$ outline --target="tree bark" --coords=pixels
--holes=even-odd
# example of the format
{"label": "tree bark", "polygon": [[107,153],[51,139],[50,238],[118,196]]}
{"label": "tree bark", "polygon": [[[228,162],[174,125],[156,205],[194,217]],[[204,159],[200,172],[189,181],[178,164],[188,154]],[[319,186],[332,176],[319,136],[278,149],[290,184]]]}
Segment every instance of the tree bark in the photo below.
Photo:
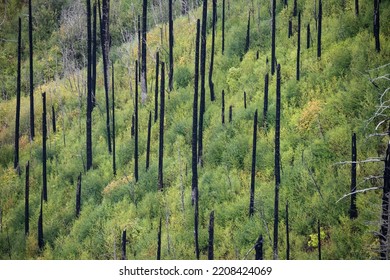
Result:
{"label": "tree bark", "polygon": [[19,18],[18,39],[18,46],[17,50],[18,54],[17,73],[17,85],[16,106],[15,127],[15,131],[14,152],[14,168],[18,170],[19,170],[19,140],[20,134],[19,136],[20,130],[20,116],[21,84],[21,18]]}
{"label": "tree bark", "polygon": [[289,39],[292,35],[292,21],[293,20],[289,19],[288,24],[288,37]]}
{"label": "tree bark", "polygon": [[92,91],[92,111],[96,104],[96,89],[97,69],[97,10],[96,3],[94,3],[93,8],[93,20],[92,41],[92,83],[91,87]]}
{"label": "tree bark", "polygon": [[320,222],[318,219],[317,228],[318,228],[317,230],[318,234],[317,232],[318,236],[318,257],[320,261],[322,259],[321,252],[321,236],[320,232],[321,234],[320,229]]}
{"label": "tree bark", "polygon": [[357,0],[355,0],[355,15],[358,16],[359,14],[359,1]]}
{"label": "tree bark", "polygon": [[142,24],[142,54],[141,75],[141,87],[142,91],[141,98],[142,103],[145,103],[147,96],[147,6],[148,2],[147,0],[143,0]]}
{"label": "tree bark", "polygon": [[210,214],[209,227],[209,234],[208,251],[208,259],[210,260],[214,260],[214,212],[213,210]]}
{"label": "tree bark", "polygon": [[318,17],[318,24],[317,41],[318,41],[317,46],[317,58],[320,58],[321,56],[321,45],[322,27],[322,0],[319,0]]}
{"label": "tree bark", "polygon": [[162,220],[160,216],[159,228],[158,230],[157,251],[157,260],[161,260],[161,234],[162,224]]}
{"label": "tree bark", "polygon": [[146,157],[146,172],[149,168],[150,152],[151,133],[151,112],[149,112],[148,130],[147,135],[147,140]]}
{"label": "tree bark", "polygon": [[142,44],[141,31],[142,33],[141,24],[141,18],[139,14],[138,16],[138,20],[137,24],[138,30],[138,57],[139,65],[138,71],[139,69],[138,78],[139,82],[141,82],[141,72],[142,50]]}
{"label": "tree bark", "polygon": [[286,259],[289,260],[290,260],[290,243],[289,226],[289,216],[288,201],[286,204]]}
{"label": "tree bark", "polygon": [[263,260],[263,237],[261,234],[256,242],[255,247],[255,260]]}
{"label": "tree bark", "polygon": [[126,242],[127,244],[126,230],[123,230],[122,235],[122,255],[121,259],[124,260],[128,259],[126,257]]}
{"label": "tree bark", "polygon": [[81,171],[80,173],[77,180],[76,193],[76,217],[77,219],[80,215],[81,207],[81,188],[82,176]]}
{"label": "tree bark", "polygon": [[272,18],[271,37],[271,75],[274,75],[275,71],[276,57],[275,51],[276,39],[276,0],[272,0]]}
{"label": "tree bark", "polygon": [[256,109],[254,116],[253,129],[253,139],[252,156],[252,160],[251,179],[250,198],[249,209],[249,217],[252,217],[254,213],[254,205],[255,185],[256,165],[256,152],[257,132],[258,113]]}
{"label": "tree bark", "polygon": [[55,112],[54,105],[52,105],[52,127],[53,133],[56,133],[56,117]]}
{"label": "tree bark", "polygon": [[381,48],[380,47],[380,0],[374,0],[374,28],[375,44],[375,48],[377,52],[380,52]]}
{"label": "tree bark", "polygon": [[29,162],[28,160],[26,167],[25,188],[25,235],[28,235],[29,231],[29,171],[30,167]]}
{"label": "tree bark", "polygon": [[308,22],[307,27],[307,39],[306,37],[307,43],[307,49],[311,48],[310,47],[311,34],[310,33],[310,25]]}
{"label": "tree bark", "polygon": [[244,91],[244,97],[243,95],[244,103],[244,109],[248,108],[247,107],[247,101],[246,103],[247,100],[246,95],[246,91]]}
{"label": "tree bark", "polygon": [[229,123],[233,122],[232,121],[232,105],[230,105],[229,108]]}
{"label": "tree bark", "polygon": [[211,0],[213,1],[212,4],[213,9],[212,12],[212,39],[211,54],[211,58],[209,72],[209,81],[210,97],[211,101],[215,101],[214,83],[213,83],[212,79],[213,75],[214,59],[215,47],[215,28],[217,16],[217,0]]}
{"label": "tree bark", "polygon": [[30,134],[31,140],[34,140],[35,135],[35,131],[34,110],[34,98],[33,94],[34,90],[34,84],[33,77],[34,79],[33,64],[33,38],[32,11],[32,5],[31,0],[29,0],[29,68],[30,82],[29,80],[30,86]]}
{"label": "tree bark", "polygon": [[38,246],[40,251],[42,251],[44,247],[44,243],[43,226],[43,200],[41,195],[40,215],[39,213],[38,224]]}
{"label": "tree bark", "polygon": [[357,156],[356,139],[356,135],[357,134],[353,133],[352,138],[352,154],[351,175],[351,194],[352,192],[351,198],[351,202],[349,212],[350,219],[354,219],[357,218],[358,214],[356,203],[356,193],[355,193],[357,189],[356,182],[356,168]]}
{"label": "tree bark", "polygon": [[390,184],[390,141],[387,148],[385,159],[384,182],[382,198],[382,207],[380,232],[379,236],[380,248],[380,260],[388,260],[388,247],[389,249],[388,240],[388,232],[389,210]]}
{"label": "tree bark", "polygon": [[223,0],[222,9],[222,55],[224,55],[225,43],[225,0]]}
{"label": "tree bark", "polygon": [[92,110],[93,106],[92,101],[92,71],[91,73],[92,67],[92,49],[91,18],[91,9],[90,0],[87,0],[87,101],[86,124],[86,147],[87,163],[86,165],[87,171],[92,168]]}
{"label": "tree bark", "polygon": [[114,63],[112,63],[112,138],[113,152],[112,150],[113,158],[113,174],[115,177],[116,173],[116,142],[115,121],[115,100],[114,73]]}
{"label": "tree bark", "polygon": [[136,61],[135,68],[136,69],[135,74],[135,88],[136,86],[135,93],[135,111],[134,130],[135,139],[134,156],[134,172],[135,182],[138,182],[138,101],[139,97],[138,96],[138,79],[137,81],[138,73],[138,61]]}
{"label": "tree bark", "polygon": [[247,32],[246,37],[246,41],[244,53],[247,53],[249,49],[250,45],[250,11],[248,14]]}
{"label": "tree bark", "polygon": [[294,0],[293,5],[293,16],[296,17],[297,15],[297,0]]}
{"label": "tree bark", "polygon": [[298,82],[300,79],[300,54],[301,36],[301,12],[299,12],[298,17],[298,31],[297,48],[297,54],[296,71],[296,78]]}
{"label": "tree bark", "polygon": [[43,170],[42,174],[43,190],[43,199],[46,203],[47,201],[47,170],[46,166],[47,154],[46,150],[47,130],[47,123],[46,102],[46,94],[44,91],[42,94],[43,109],[42,118],[42,166]]}
{"label": "tree bark", "polygon": [[158,175],[158,189],[159,191],[163,191],[163,158],[164,136],[164,118],[165,96],[165,63],[161,61],[161,74],[160,95],[160,116],[159,147],[159,154]]}
{"label": "tree bark", "polygon": [[168,84],[169,91],[172,91],[173,89],[173,75],[174,69],[173,50],[174,44],[173,25],[173,21],[172,4],[172,0],[170,0],[168,1],[169,11],[169,68],[169,86]]}
{"label": "tree bark", "polygon": [[264,97],[263,114],[263,125],[264,129],[267,129],[267,123],[268,105],[268,89],[269,79],[269,75],[270,74],[266,73],[264,79]]}
{"label": "tree bark", "polygon": [[225,93],[223,89],[222,91],[222,111],[221,113],[222,123],[224,126],[225,120]]}
{"label": "tree bark", "polygon": [[156,73],[155,90],[155,109],[154,118],[154,122],[157,122],[158,116],[158,102],[159,86],[158,88],[159,82],[159,52],[157,52],[156,55]]}
{"label": "tree bark", "polygon": [[280,73],[280,63],[277,66],[277,72],[276,95],[276,114],[275,137],[275,189],[274,212],[274,236],[273,253],[273,257],[275,260],[278,259],[278,234],[279,212],[279,198],[280,176],[280,121],[281,101],[280,84],[281,80]]}

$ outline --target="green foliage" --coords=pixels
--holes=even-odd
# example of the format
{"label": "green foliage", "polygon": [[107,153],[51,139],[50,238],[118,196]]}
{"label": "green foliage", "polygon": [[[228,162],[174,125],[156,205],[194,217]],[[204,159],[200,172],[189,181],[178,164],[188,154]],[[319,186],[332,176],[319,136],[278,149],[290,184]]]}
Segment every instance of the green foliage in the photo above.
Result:
{"label": "green foliage", "polygon": [[189,69],[186,67],[180,66],[176,68],[175,74],[174,76],[177,87],[182,88],[186,88],[192,80],[193,78],[193,76]]}

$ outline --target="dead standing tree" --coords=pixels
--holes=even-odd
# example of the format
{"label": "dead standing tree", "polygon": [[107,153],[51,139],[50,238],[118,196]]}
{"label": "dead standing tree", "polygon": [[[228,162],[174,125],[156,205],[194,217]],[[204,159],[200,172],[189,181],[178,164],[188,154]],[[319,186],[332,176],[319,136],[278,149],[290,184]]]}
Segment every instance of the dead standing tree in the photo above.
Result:
{"label": "dead standing tree", "polygon": [[16,106],[15,127],[15,131],[14,152],[14,169],[17,169],[19,174],[19,143],[20,111],[21,87],[21,19],[19,16],[18,38],[18,45],[17,50],[18,54],[17,73],[17,87]]}

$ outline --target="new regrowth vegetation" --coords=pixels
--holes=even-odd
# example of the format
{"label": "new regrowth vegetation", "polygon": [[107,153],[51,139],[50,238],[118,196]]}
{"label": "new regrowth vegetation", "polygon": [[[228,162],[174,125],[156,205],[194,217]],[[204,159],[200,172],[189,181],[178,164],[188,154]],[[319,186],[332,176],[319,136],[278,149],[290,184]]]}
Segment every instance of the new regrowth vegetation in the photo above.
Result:
{"label": "new regrowth vegetation", "polygon": [[50,1],[44,6],[34,0],[23,3],[13,0],[0,3],[0,10],[7,10],[0,32],[0,84],[2,100],[0,104],[0,259],[346,259],[389,259],[388,201],[389,185],[388,110],[389,72],[389,26],[385,19],[390,18],[390,4],[385,1],[281,1],[253,0],[244,5],[239,1],[99,1]]}

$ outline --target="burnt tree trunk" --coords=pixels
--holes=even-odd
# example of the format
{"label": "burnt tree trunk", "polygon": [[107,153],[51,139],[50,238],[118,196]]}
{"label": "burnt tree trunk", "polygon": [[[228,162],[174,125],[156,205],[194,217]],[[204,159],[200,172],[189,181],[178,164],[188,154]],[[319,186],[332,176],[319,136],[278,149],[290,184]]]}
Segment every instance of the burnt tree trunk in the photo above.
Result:
{"label": "burnt tree trunk", "polygon": [[194,198],[195,203],[194,218],[194,233],[195,251],[196,259],[199,260],[200,258],[199,238],[199,201],[198,201],[199,199],[198,186],[197,186],[194,191],[195,195],[195,200]]}
{"label": "burnt tree trunk", "polygon": [[138,79],[137,81],[138,73],[138,62],[136,59],[135,70],[136,68],[135,75],[135,110],[134,129],[135,142],[134,153],[134,172],[135,182],[138,182],[138,101],[139,97],[138,96]]}
{"label": "burnt tree trunk", "polygon": [[276,113],[275,136],[275,188],[274,211],[274,236],[273,253],[273,257],[275,260],[278,259],[278,234],[279,212],[279,198],[280,176],[280,119],[281,101],[280,84],[281,80],[280,73],[280,63],[277,66],[277,72],[276,95]]}
{"label": "burnt tree trunk", "polygon": [[268,89],[269,79],[269,75],[270,74],[266,73],[264,79],[264,97],[263,114],[263,125],[264,129],[267,129],[267,123],[268,105]]}
{"label": "burnt tree trunk", "polygon": [[29,231],[29,171],[30,167],[29,162],[28,160],[26,167],[25,182],[25,235],[28,235]]}
{"label": "burnt tree trunk", "polygon": [[181,14],[183,15],[187,14],[188,10],[188,0],[181,0]]}
{"label": "burnt tree trunk", "polygon": [[146,100],[147,94],[147,6],[148,2],[147,0],[143,0],[142,24],[142,53],[141,74],[141,87],[142,91],[141,98],[143,104]]}
{"label": "burnt tree trunk", "polygon": [[380,246],[380,260],[384,260],[388,259],[388,231],[389,209],[390,183],[390,141],[387,148],[385,159],[384,182],[382,198],[382,205],[381,222],[379,238]]}
{"label": "burnt tree trunk", "polygon": [[297,15],[297,0],[294,0],[293,5],[293,16],[296,17]]}
{"label": "burnt tree trunk", "polygon": [[91,74],[92,66],[92,49],[91,18],[91,9],[90,0],[87,0],[87,101],[86,124],[86,154],[87,158],[86,163],[86,167],[87,171],[92,168],[92,110],[93,106],[92,101],[92,72]]}
{"label": "burnt tree trunk", "polygon": [[222,55],[224,55],[225,43],[225,0],[223,0],[222,7]]}
{"label": "burnt tree trunk", "polygon": [[203,0],[202,18],[201,37],[201,46],[200,69],[201,82],[200,97],[200,110],[199,115],[198,150],[198,163],[202,166],[203,143],[203,121],[205,110],[205,78],[206,56],[206,38],[207,16],[207,0]]}
{"label": "burnt tree trunk", "polygon": [[157,246],[157,260],[161,260],[161,234],[162,224],[162,220],[160,216],[160,218],[158,231]]}
{"label": "burnt tree trunk", "polygon": [[141,26],[141,18],[139,14],[138,17],[137,25],[138,29],[138,61],[140,62],[138,66],[139,67],[138,69],[139,73],[138,74],[138,79],[140,83],[141,81],[141,70],[142,52],[142,46],[141,31],[142,33]]}
{"label": "burnt tree trunk", "polygon": [[251,180],[250,194],[249,213],[249,217],[252,217],[254,213],[254,205],[255,185],[256,165],[256,152],[257,132],[258,113],[256,109],[254,116],[253,129],[253,138],[252,157]]}
{"label": "burnt tree trunk", "polygon": [[208,258],[209,260],[213,260],[214,258],[214,212],[213,210],[210,214],[209,227],[209,231],[208,229],[209,234],[208,251]]}
{"label": "burnt tree trunk", "polygon": [[53,133],[56,133],[56,117],[55,112],[54,105],[52,105],[52,127]]}
{"label": "burnt tree trunk", "polygon": [[154,118],[154,122],[157,122],[158,116],[158,104],[159,86],[158,88],[159,82],[159,52],[157,52],[156,55],[156,72],[155,89],[155,107]]}
{"label": "burnt tree trunk", "polygon": [[32,7],[31,0],[29,0],[29,71],[30,79],[29,84],[30,96],[30,134],[31,140],[34,140],[35,134],[34,112],[34,98],[33,94],[34,90],[34,84],[33,77],[34,79],[33,64],[33,37],[32,12]]}
{"label": "burnt tree trunk", "polygon": [[174,44],[173,25],[173,21],[172,4],[172,0],[168,0],[169,12],[169,59],[169,70],[168,85],[169,91],[172,91],[173,89],[173,77],[174,67],[173,50]]}
{"label": "burnt tree trunk", "polygon": [[243,95],[244,103],[244,109],[248,108],[247,107],[247,101],[246,103],[247,100],[246,95],[246,91],[244,91],[244,97]]}
{"label": "burnt tree trunk", "polygon": [[194,85],[194,89],[193,112],[193,116],[192,139],[192,204],[194,204],[195,196],[195,190],[198,186],[198,169],[197,171],[198,155],[197,145],[198,137],[197,133],[198,131],[198,96],[199,74],[199,52],[200,30],[200,21],[198,18],[197,23],[197,28],[195,48],[195,64]]}
{"label": "burnt tree trunk", "polygon": [[255,260],[263,260],[263,237],[264,236],[260,235],[256,242],[255,247],[254,245],[255,249]]}
{"label": "burnt tree trunk", "polygon": [[320,224],[320,220],[318,220],[317,227],[318,243],[318,257],[320,261],[322,259],[321,252],[321,234],[320,227],[321,229]]}
{"label": "burnt tree trunk", "polygon": [[286,204],[286,259],[289,260],[290,260],[290,243],[289,226],[289,214],[288,201]]}
{"label": "burnt tree trunk", "polygon": [[381,48],[380,50],[380,0],[374,0],[374,28],[375,44],[375,48],[377,52],[380,52]]}
{"label": "burnt tree trunk", "polygon": [[271,37],[271,75],[274,75],[275,71],[276,57],[275,51],[276,39],[276,0],[272,0],[272,18]]}
{"label": "burnt tree trunk", "polygon": [[229,123],[233,122],[232,121],[232,107],[234,106],[230,105],[229,108]]}
{"label": "burnt tree trunk", "polygon": [[46,102],[46,94],[44,91],[42,94],[43,109],[42,118],[42,169],[43,167],[42,172],[43,192],[43,199],[46,203],[47,201],[47,170],[46,166],[47,162],[46,163],[47,157],[46,145],[47,135],[47,123]]}
{"label": "burnt tree trunk", "polygon": [[76,217],[77,219],[80,215],[81,207],[81,190],[82,174],[80,173],[77,179],[76,194]]}
{"label": "burnt tree trunk", "polygon": [[158,174],[158,189],[159,191],[163,191],[163,158],[164,136],[164,118],[165,96],[165,63],[161,61],[161,74],[160,95],[160,113],[159,144],[159,153]]}
{"label": "burnt tree trunk", "polygon": [[322,27],[322,0],[319,0],[318,15],[318,23],[317,42],[317,57],[320,58],[321,56],[321,45]]}
{"label": "burnt tree trunk", "polygon": [[44,247],[44,243],[43,226],[43,199],[41,195],[41,200],[40,211],[38,221],[38,246],[40,251],[42,251]]}
{"label": "burnt tree trunk", "polygon": [[146,156],[146,172],[149,168],[150,155],[150,151],[151,133],[151,120],[152,116],[150,111],[149,113],[148,130],[147,135],[147,139]]}
{"label": "burnt tree trunk", "polygon": [[210,97],[211,101],[214,101],[215,99],[214,84],[212,80],[213,76],[214,59],[215,47],[215,28],[217,16],[217,0],[211,0],[213,1],[212,4],[213,9],[212,12],[212,39],[211,54],[211,58],[209,72],[209,81]]}
{"label": "burnt tree trunk", "polygon": [[357,0],[355,0],[355,15],[358,16],[359,14],[359,1]]}
{"label": "burnt tree trunk", "polygon": [[298,17],[298,31],[297,48],[297,54],[296,71],[296,78],[298,82],[300,79],[300,54],[301,36],[301,12],[299,12]]}
{"label": "burnt tree trunk", "polygon": [[134,113],[132,116],[131,131],[131,135],[133,138],[135,133],[134,128],[134,121],[135,123],[134,117]]}
{"label": "burnt tree trunk", "polygon": [[223,89],[222,91],[222,113],[221,111],[222,124],[226,123],[225,122],[225,93]]}
{"label": "burnt tree trunk", "polygon": [[96,90],[97,70],[97,10],[96,3],[94,3],[93,8],[93,15],[92,36],[92,83],[91,87],[92,95],[92,110],[96,105]]}
{"label": "burnt tree trunk", "polygon": [[250,45],[250,11],[248,14],[247,32],[246,36],[245,47],[244,54],[248,52]]}
{"label": "burnt tree trunk", "polygon": [[122,255],[121,259],[124,260],[128,259],[126,257],[126,242],[127,244],[126,230],[123,230],[122,235]]}
{"label": "burnt tree trunk", "polygon": [[288,24],[288,37],[289,39],[292,35],[292,21],[293,20],[289,19]]}
{"label": "burnt tree trunk", "polygon": [[16,106],[15,127],[15,131],[14,152],[14,168],[18,170],[18,174],[19,172],[19,140],[20,134],[19,136],[20,130],[20,111],[21,89],[21,18],[19,18],[18,39],[18,48],[17,50],[18,54],[17,73],[17,79]]}
{"label": "burnt tree trunk", "polygon": [[[109,80],[108,76],[109,62],[108,56],[109,58],[109,0],[102,0],[102,13],[100,25],[101,39],[102,52],[103,62],[103,69],[104,83],[105,95],[106,117],[106,135],[109,153],[111,154],[112,150],[111,141],[110,122],[109,109]],[[99,3],[99,14],[100,12],[100,1]]]}
{"label": "burnt tree trunk", "polygon": [[306,39],[307,43],[307,49],[311,48],[310,47],[311,34],[310,31],[310,25],[308,22],[307,27],[307,35]]}
{"label": "burnt tree trunk", "polygon": [[356,166],[357,156],[356,139],[356,135],[357,134],[353,133],[352,138],[352,154],[351,175],[351,194],[352,192],[351,198],[351,202],[349,212],[350,219],[354,219],[357,218],[358,214],[356,203]]}
{"label": "burnt tree trunk", "polygon": [[116,173],[116,142],[115,121],[115,89],[114,84],[114,63],[112,63],[112,138],[113,152],[112,150],[113,158],[113,174],[115,177]]}

